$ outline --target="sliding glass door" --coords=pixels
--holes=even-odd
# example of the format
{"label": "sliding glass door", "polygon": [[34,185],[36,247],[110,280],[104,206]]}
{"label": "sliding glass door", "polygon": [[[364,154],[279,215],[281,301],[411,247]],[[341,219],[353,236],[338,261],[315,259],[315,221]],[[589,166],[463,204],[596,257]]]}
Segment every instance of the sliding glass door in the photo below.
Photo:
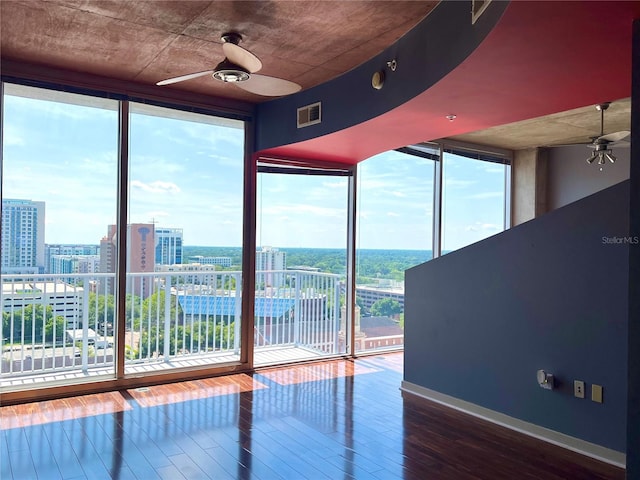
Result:
{"label": "sliding glass door", "polygon": [[126,301],[125,373],[153,372],[160,365],[173,368],[223,363],[240,360],[240,338],[242,283],[241,264],[242,254],[244,138],[243,122],[164,108],[132,103],[130,119],[129,193],[128,198]]}
{"label": "sliding glass door", "polygon": [[347,270],[348,193],[350,172],[346,170],[328,170],[264,165],[259,168],[257,194],[257,231],[254,353],[255,365],[261,365],[303,360],[345,353],[348,341],[345,302]]}

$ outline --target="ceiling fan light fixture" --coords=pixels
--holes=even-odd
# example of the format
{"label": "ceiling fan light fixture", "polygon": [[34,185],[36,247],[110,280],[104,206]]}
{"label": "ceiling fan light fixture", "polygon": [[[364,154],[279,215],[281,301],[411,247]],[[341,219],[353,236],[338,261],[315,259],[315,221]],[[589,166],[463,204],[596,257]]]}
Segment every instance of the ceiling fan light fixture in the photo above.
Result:
{"label": "ceiling fan light fixture", "polygon": [[616,157],[610,152],[612,151],[609,151],[605,153],[605,157],[612,163],[615,163],[616,159]]}
{"label": "ceiling fan light fixture", "polygon": [[250,76],[249,72],[243,68],[231,62],[227,58],[217,65],[212,76],[216,79],[223,82],[240,82],[248,80]]}
{"label": "ceiling fan light fixture", "polygon": [[594,151],[590,157],[586,160],[588,164],[592,164],[598,156],[596,151]]}

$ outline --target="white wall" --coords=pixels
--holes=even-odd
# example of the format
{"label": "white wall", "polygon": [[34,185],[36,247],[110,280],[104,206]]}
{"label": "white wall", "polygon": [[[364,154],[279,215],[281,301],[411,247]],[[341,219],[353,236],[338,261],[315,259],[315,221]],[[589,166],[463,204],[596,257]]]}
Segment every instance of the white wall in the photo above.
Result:
{"label": "white wall", "polygon": [[630,171],[630,144],[618,144],[613,147],[613,153],[617,158],[615,165],[607,162],[602,171],[596,163],[590,165],[585,162],[591,152],[587,146],[583,145],[549,148],[548,171],[548,207],[549,211],[556,209],[592,194],[622,181],[629,179]]}

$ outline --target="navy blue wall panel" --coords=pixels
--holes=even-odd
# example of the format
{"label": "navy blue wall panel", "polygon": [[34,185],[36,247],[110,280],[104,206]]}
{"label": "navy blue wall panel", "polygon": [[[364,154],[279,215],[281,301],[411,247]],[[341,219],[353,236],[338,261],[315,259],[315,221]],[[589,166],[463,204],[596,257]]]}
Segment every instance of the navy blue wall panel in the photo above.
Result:
{"label": "navy blue wall panel", "polygon": [[[629,235],[629,185],[626,181],[485,240],[408,270],[405,279],[405,380],[519,419],[622,452],[626,446],[628,275],[629,245],[620,239]],[[589,395],[591,383],[604,386],[604,404],[573,397],[573,379],[585,380]],[[535,374],[539,368],[554,374],[559,382],[557,390],[549,391],[538,387]]]}
{"label": "navy blue wall panel", "polygon": [[[627,436],[628,440],[627,451],[627,479],[640,478],[640,249],[637,245],[630,250],[629,283],[629,315],[628,362],[628,401]],[[632,73],[631,160],[631,171],[630,180],[631,184],[630,205],[630,234],[640,236],[640,18],[633,22],[633,69]]]}
{"label": "navy blue wall panel", "polygon": [[[396,107],[425,91],[457,66],[472,53],[495,25],[506,8],[509,2],[492,2],[475,25],[471,24],[471,1],[446,1],[441,3],[418,25],[381,54],[335,79],[296,94],[263,103],[257,106],[256,151],[306,140],[337,131],[364,122]],[[322,123],[301,129],[296,126],[296,108],[322,101]],[[371,87],[371,75],[379,69],[386,69],[387,77],[383,90],[378,91]],[[397,58],[398,67],[395,73],[386,68],[386,62]]]}

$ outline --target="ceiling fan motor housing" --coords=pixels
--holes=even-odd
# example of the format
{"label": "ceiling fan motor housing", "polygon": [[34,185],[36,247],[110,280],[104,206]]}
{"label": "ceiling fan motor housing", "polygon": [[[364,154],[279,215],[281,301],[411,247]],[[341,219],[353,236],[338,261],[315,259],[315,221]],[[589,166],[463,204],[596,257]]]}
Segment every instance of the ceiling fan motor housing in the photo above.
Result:
{"label": "ceiling fan motor housing", "polygon": [[240,82],[248,80],[250,76],[248,71],[241,66],[237,65],[226,58],[216,66],[212,75],[214,78],[223,82]]}

